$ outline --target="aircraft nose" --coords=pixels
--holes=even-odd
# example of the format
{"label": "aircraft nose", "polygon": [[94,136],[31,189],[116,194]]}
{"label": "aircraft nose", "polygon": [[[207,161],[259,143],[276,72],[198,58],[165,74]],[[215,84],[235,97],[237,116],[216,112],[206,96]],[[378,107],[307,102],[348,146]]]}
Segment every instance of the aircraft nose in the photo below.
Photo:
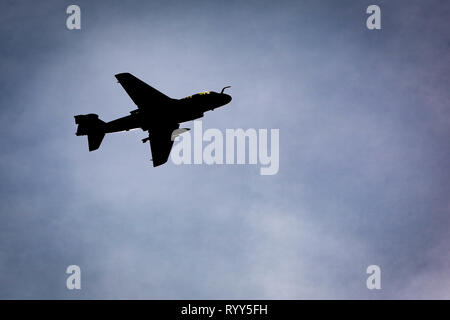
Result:
{"label": "aircraft nose", "polygon": [[228,104],[232,99],[232,97],[230,95],[226,94],[224,94],[225,98],[225,104]]}

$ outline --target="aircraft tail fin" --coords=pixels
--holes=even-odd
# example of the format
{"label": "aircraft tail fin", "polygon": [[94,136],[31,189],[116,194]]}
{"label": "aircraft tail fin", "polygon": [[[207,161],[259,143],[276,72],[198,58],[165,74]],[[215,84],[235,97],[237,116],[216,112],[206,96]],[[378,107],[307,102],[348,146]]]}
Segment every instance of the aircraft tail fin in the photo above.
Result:
{"label": "aircraft tail fin", "polygon": [[97,150],[99,148],[102,141],[105,135],[104,127],[105,123],[104,121],[100,120],[97,114],[89,114],[85,115],[80,115],[74,116],[75,122],[78,126],[76,134],[77,136],[88,135],[88,141],[89,151]]}

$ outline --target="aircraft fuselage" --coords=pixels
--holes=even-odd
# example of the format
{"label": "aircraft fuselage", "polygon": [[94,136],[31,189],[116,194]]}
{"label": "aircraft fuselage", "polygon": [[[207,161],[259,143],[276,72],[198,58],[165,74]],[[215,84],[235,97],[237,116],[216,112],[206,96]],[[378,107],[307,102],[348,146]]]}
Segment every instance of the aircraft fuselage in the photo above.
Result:
{"label": "aircraft fuselage", "polygon": [[213,110],[230,102],[232,98],[228,94],[212,92],[205,92],[179,99],[172,99],[163,105],[155,105],[154,108],[149,108],[145,110],[139,109],[131,111],[129,115],[106,123],[104,127],[105,133],[109,133],[125,131],[140,128],[145,131],[160,127],[168,123],[181,123],[194,120],[203,117],[205,112]]}

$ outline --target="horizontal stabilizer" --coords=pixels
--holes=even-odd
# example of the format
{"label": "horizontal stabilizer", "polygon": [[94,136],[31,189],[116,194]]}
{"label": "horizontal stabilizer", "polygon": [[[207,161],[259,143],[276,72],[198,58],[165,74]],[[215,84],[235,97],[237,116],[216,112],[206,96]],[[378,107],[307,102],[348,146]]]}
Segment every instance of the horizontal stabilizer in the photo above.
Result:
{"label": "horizontal stabilizer", "polygon": [[89,114],[85,115],[79,115],[75,116],[75,122],[78,126],[76,134],[77,136],[86,135],[88,136],[88,141],[89,151],[97,150],[100,146],[105,134],[104,128],[105,122],[99,119],[97,114]]}
{"label": "horizontal stabilizer", "polygon": [[92,133],[88,134],[88,141],[89,151],[93,151],[98,149],[105,135],[105,133]]}

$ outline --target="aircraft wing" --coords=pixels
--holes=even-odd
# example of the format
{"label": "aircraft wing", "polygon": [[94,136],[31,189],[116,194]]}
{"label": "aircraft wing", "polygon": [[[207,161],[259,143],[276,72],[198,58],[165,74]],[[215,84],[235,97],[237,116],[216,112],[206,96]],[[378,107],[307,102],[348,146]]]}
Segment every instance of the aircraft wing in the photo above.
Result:
{"label": "aircraft wing", "polygon": [[172,147],[174,142],[172,139],[172,135],[173,131],[179,128],[179,124],[174,124],[166,126],[155,128],[150,130],[149,135],[150,145],[152,156],[153,166],[155,167],[163,164],[167,162]]}
{"label": "aircraft wing", "polygon": [[129,73],[122,73],[114,75],[116,78],[136,105],[140,108],[147,108],[152,105],[157,105],[171,100],[170,98]]}

